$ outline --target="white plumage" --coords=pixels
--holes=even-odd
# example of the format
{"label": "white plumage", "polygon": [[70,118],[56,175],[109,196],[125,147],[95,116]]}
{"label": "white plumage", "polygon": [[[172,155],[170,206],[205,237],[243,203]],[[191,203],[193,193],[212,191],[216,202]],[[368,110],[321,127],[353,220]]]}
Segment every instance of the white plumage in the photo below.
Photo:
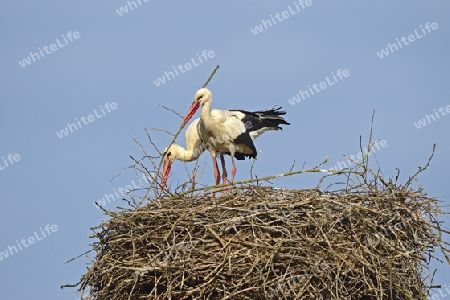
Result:
{"label": "white plumage", "polygon": [[220,181],[220,175],[217,164],[216,155],[217,153],[221,154],[221,158],[223,169],[223,182],[227,183],[227,174],[223,158],[223,154],[227,154],[231,156],[232,164],[232,181],[233,183],[236,170],[234,159],[242,160],[247,157],[252,158],[256,158],[257,154],[253,141],[264,132],[268,130],[281,130],[280,124],[291,125],[280,116],[286,113],[280,110],[282,107],[274,108],[270,110],[250,112],[241,110],[219,110],[215,109],[211,110],[212,102],[212,94],[207,88],[202,88],[196,92],[192,105],[185,117],[184,124],[189,121],[201,105],[200,121],[197,125],[199,138],[206,144],[206,147],[212,156],[214,168],[215,182],[217,185]]}
{"label": "white plumage", "polygon": [[171,166],[174,160],[180,160],[185,162],[189,162],[194,160],[198,158],[206,149],[205,145],[200,138],[197,127],[201,119],[197,118],[189,125],[185,133],[186,149],[179,145],[173,144],[169,147],[165,149],[164,154],[164,162],[162,180],[161,186],[163,187],[165,186],[169,175],[170,174]]}

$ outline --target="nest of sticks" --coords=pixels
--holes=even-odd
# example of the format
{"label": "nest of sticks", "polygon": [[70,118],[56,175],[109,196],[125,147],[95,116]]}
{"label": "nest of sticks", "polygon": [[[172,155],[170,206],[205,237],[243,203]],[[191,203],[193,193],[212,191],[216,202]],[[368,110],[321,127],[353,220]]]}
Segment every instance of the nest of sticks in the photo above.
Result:
{"label": "nest of sticks", "polygon": [[[450,232],[444,229],[440,219],[445,212],[441,209],[439,200],[428,196],[421,186],[412,187],[417,175],[428,167],[431,159],[403,184],[397,184],[397,178],[384,179],[381,172],[374,172],[368,167],[368,154],[352,168],[339,171],[319,169],[327,160],[315,167],[262,178],[235,182],[233,192],[211,198],[211,193],[218,188],[229,188],[225,185],[197,188],[197,173],[189,174],[190,182],[183,184],[173,192],[167,188],[160,193],[160,170],[162,159],[158,165],[139,142],[135,141],[142,149],[144,156],[129,167],[152,179],[148,188],[139,196],[132,194],[122,200],[131,208],[120,208],[114,212],[100,207],[109,218],[92,229],[92,249],[85,253],[94,252],[90,266],[77,284],[62,287],[76,287],[91,300],[188,299],[349,299],[353,300],[392,299],[426,299],[433,288],[433,271],[428,268],[432,260],[450,264],[450,245],[442,237]],[[314,189],[292,190],[259,185],[263,181],[310,172],[327,172]],[[338,189],[320,188],[332,176],[345,176],[344,185]],[[203,87],[205,87],[220,66],[216,67]],[[368,145],[368,153],[372,145],[372,129]],[[173,138],[171,145],[182,130],[182,125]],[[153,166],[153,170],[147,169],[148,160]],[[159,151],[147,133],[151,144]]]}
{"label": "nest of sticks", "polygon": [[206,193],[181,194],[156,198],[143,206],[113,212],[104,210],[110,218],[94,229],[92,249],[95,253],[92,263],[78,284],[80,291],[88,291],[92,300],[152,299],[353,299],[358,300],[381,299],[427,299],[432,286],[433,273],[428,268],[430,260],[439,259],[435,251],[439,248],[449,264],[449,250],[441,235],[449,233],[443,229],[439,218],[443,213],[437,199],[430,198],[421,188],[414,190],[410,187],[413,177],[404,185],[397,185],[380,177],[367,182],[367,168],[364,173],[350,172],[347,176],[359,174],[362,182],[355,185],[347,184],[345,188],[326,193],[320,189],[292,190],[247,184],[234,188],[233,192],[213,198]]}

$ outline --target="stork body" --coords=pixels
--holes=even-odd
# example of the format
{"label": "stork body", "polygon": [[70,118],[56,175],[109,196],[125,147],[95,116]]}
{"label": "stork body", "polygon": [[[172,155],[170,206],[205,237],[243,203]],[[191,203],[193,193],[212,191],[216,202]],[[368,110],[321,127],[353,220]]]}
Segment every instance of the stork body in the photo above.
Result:
{"label": "stork body", "polygon": [[[165,187],[167,180],[171,170],[171,166],[174,160],[179,160],[185,162],[189,162],[194,160],[198,158],[207,148],[208,144],[204,143],[200,137],[200,133],[204,130],[200,123],[200,118],[197,118],[189,125],[185,133],[186,149],[181,146],[177,144],[173,144],[169,147],[165,149],[164,154],[164,163],[162,181],[161,186]],[[222,176],[224,184],[227,180],[227,174],[224,157],[222,153],[220,155],[221,159],[223,174]]]}
{"label": "stork body", "polygon": [[195,95],[194,101],[185,118],[185,122],[189,121],[201,105],[200,121],[197,125],[199,137],[205,144],[212,156],[214,169],[215,181],[217,185],[220,181],[220,174],[218,168],[216,157],[217,153],[221,154],[221,158],[223,169],[223,179],[225,184],[227,180],[227,176],[223,154],[230,154],[232,163],[232,178],[231,182],[234,182],[236,170],[234,159],[243,160],[247,157],[252,158],[256,158],[257,154],[253,141],[264,132],[268,130],[281,130],[280,124],[291,125],[280,116],[286,113],[280,110],[282,107],[274,108],[270,110],[250,112],[242,110],[211,110],[212,102],[212,94],[207,88],[201,88]]}

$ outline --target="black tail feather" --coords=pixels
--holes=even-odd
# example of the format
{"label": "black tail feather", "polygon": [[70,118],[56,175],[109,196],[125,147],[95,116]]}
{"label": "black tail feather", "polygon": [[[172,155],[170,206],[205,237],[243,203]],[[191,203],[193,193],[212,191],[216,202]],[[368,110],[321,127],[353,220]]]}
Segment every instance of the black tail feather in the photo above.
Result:
{"label": "black tail feather", "polygon": [[281,110],[283,107],[274,107],[269,110],[256,111],[252,112],[240,110],[235,110],[245,114],[245,116],[242,120],[246,127],[246,132],[255,131],[266,127],[277,130],[282,130],[281,125],[290,125],[290,123],[288,122],[281,116],[286,114],[286,111]]}
{"label": "black tail feather", "polygon": [[262,129],[261,133],[266,130],[282,130],[282,126],[281,128],[280,125],[291,125],[282,116],[287,113],[280,108],[282,107],[273,107],[272,109],[268,110],[250,112],[241,110],[234,110],[241,112],[246,116],[241,120],[245,125],[246,131],[235,138],[234,141],[235,143],[244,145],[250,150],[249,153],[235,153],[235,158],[239,160],[245,159],[245,157],[254,158],[257,156],[257,152],[250,134],[257,131]]}

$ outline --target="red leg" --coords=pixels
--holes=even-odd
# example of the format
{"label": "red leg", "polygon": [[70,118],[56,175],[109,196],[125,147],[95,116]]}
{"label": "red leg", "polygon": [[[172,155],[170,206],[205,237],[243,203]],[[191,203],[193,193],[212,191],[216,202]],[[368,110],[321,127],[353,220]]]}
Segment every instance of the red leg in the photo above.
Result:
{"label": "red leg", "polygon": [[[216,158],[216,154],[212,155],[213,164],[214,168],[215,184],[216,185],[218,185],[220,182],[220,173],[218,167],[217,161]],[[213,194],[214,198],[216,195],[215,191]]]}
{"label": "red leg", "polygon": [[231,180],[232,184],[234,182],[234,178],[237,170],[235,166],[234,159],[233,155],[232,157],[231,155],[232,167],[232,182]]}
{"label": "red leg", "polygon": [[[232,166],[232,178],[231,183],[234,183],[234,178],[237,170],[236,169],[234,161],[234,156],[231,156]],[[232,185],[230,188],[230,192],[232,192]]]}

